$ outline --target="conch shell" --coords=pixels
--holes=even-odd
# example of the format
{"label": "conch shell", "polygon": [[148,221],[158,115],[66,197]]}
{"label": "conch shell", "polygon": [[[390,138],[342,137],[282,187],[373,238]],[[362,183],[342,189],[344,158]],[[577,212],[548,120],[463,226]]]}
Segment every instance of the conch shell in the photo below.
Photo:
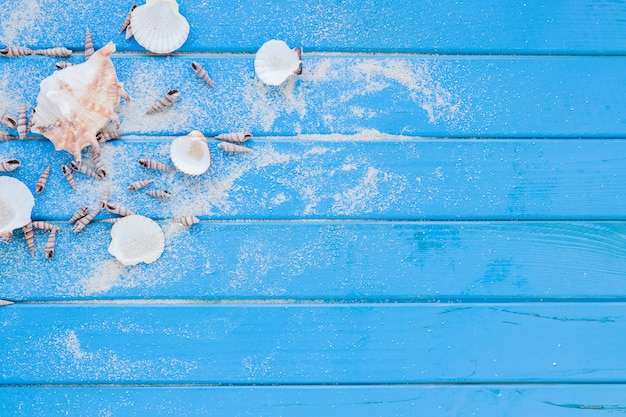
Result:
{"label": "conch shell", "polygon": [[115,51],[115,45],[111,41],[99,50],[86,62],[66,68],[53,74],[41,82],[33,119],[32,131],[42,134],[53,142],[56,150],[65,150],[72,154],[77,162],[81,160],[81,150],[90,145],[99,151],[99,145],[95,135],[112,120],[119,127],[119,118],[114,112],[119,103],[120,95],[128,101],[129,97],[118,80],[110,55]]}

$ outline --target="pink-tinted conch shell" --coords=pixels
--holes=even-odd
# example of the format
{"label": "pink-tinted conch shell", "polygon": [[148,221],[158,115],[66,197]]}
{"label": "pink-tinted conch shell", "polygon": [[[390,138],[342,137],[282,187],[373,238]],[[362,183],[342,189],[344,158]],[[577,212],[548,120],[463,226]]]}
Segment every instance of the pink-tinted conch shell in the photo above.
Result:
{"label": "pink-tinted conch shell", "polygon": [[99,145],[96,136],[111,120],[119,127],[119,117],[114,113],[118,105],[120,96],[129,99],[117,77],[110,55],[115,51],[115,45],[111,42],[94,53],[88,61],[56,72],[42,81],[33,118],[32,131],[42,134],[53,142],[56,150],[64,150],[72,154],[77,162],[81,160],[81,150],[90,145],[99,151]]}

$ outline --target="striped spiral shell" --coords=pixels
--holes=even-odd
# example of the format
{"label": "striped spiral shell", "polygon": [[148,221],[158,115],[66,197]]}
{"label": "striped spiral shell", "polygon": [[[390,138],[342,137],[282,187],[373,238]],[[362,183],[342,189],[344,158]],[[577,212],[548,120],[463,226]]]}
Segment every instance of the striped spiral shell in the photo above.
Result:
{"label": "striped spiral shell", "polygon": [[160,98],[145,114],[151,114],[158,111],[163,109],[173,104],[180,98],[181,94],[179,90],[173,89],[175,90],[170,90],[167,94]]}
{"label": "striped spiral shell", "polygon": [[146,168],[163,171],[170,172],[174,172],[175,170],[174,168],[163,163],[159,162],[155,160],[146,158],[147,159],[140,159],[138,162],[141,166]]}
{"label": "striped spiral shell", "polygon": [[84,207],[79,208],[72,216],[67,222],[71,223],[75,222],[86,215],[89,211],[90,210],[88,206],[84,206]]}
{"label": "striped spiral shell", "polygon": [[95,179],[102,179],[96,172],[94,169],[88,166],[83,162],[78,162],[74,160],[70,162],[70,167],[75,171],[82,173],[91,177]]}
{"label": "striped spiral shell", "polygon": [[0,162],[0,172],[10,172],[18,168],[21,164],[21,162],[17,159],[11,159],[4,161]]}
{"label": "striped spiral shell", "polygon": [[101,197],[100,202],[100,208],[103,209],[104,209],[109,200],[111,192],[111,186],[109,185],[107,185]]}
{"label": "striped spiral shell", "polygon": [[15,46],[10,46],[3,49],[0,49],[0,55],[11,58],[25,56],[33,54],[34,51],[30,49],[25,47]]}
{"label": "striped spiral shell", "polygon": [[97,134],[96,138],[99,143],[102,144],[108,141],[119,138],[121,136],[121,132],[119,131],[104,131]]}
{"label": "striped spiral shell", "polygon": [[57,229],[53,229],[50,233],[46,242],[44,246],[44,255],[47,259],[51,259],[53,257],[54,253],[56,238]]}
{"label": "striped spiral shell", "polygon": [[34,233],[32,222],[29,222],[29,223],[22,227],[22,228],[27,245],[29,250],[31,254],[31,256],[34,255],[35,250]]}
{"label": "striped spiral shell", "polygon": [[75,65],[75,64],[65,61],[60,61],[55,64],[56,68],[60,70]]}
{"label": "striped spiral shell", "polygon": [[85,60],[88,60],[95,52],[95,50],[90,32],[88,28],[86,29],[85,48],[85,53],[84,51]]}
{"label": "striped spiral shell", "polygon": [[109,223],[114,224],[118,222],[118,221],[122,219],[122,217],[116,217],[114,218],[110,218],[102,219],[101,221],[105,223]]}
{"label": "striped spiral shell", "polygon": [[209,76],[207,72],[202,65],[196,62],[191,62],[191,67],[197,76],[207,83],[211,88],[215,88],[215,86],[214,82]]}
{"label": "striped spiral shell", "polygon": [[217,139],[223,141],[235,143],[241,143],[245,142],[252,137],[252,134],[247,132],[232,132],[234,133],[229,133],[221,134],[214,137]]}
{"label": "striped spiral shell", "polygon": [[145,193],[154,197],[164,199],[170,198],[172,195],[172,193],[166,190],[162,189],[160,190],[149,190],[145,191]]}
{"label": "striped spiral shell", "polygon": [[72,51],[64,47],[53,47],[55,48],[50,48],[38,50],[35,50],[31,53],[38,55],[48,56],[53,57],[69,57],[72,53]]}
{"label": "striped spiral shell", "polygon": [[102,162],[99,150],[95,150],[97,149],[93,147],[91,147],[91,153],[92,159],[94,163],[94,170],[97,175],[98,175],[99,179],[104,179],[106,176],[106,171],[104,170],[104,166]]}
{"label": "striped spiral shell", "polygon": [[135,4],[136,5],[133,5],[124,20],[121,28],[120,33],[121,35],[124,31],[128,30],[131,20],[131,15],[135,8],[139,7]]}
{"label": "striped spiral shell", "polygon": [[42,230],[50,231],[55,230],[60,230],[60,227],[45,221],[33,221],[32,223],[33,227]]}
{"label": "striped spiral shell", "polygon": [[106,210],[112,213],[117,214],[121,216],[126,216],[134,214],[133,212],[124,206],[118,203],[107,203],[105,206]]}
{"label": "striped spiral shell", "polygon": [[83,230],[88,224],[92,222],[92,221],[100,211],[100,208],[97,208],[97,209],[88,213],[84,216],[78,219],[71,230],[75,233],[77,233]]}
{"label": "striped spiral shell", "polygon": [[141,180],[131,183],[127,188],[128,190],[135,191],[139,189],[149,185],[155,181],[153,179],[149,179],[147,180]]}
{"label": "striped spiral shell", "polygon": [[72,188],[72,189],[76,189],[76,184],[75,179],[70,168],[65,165],[62,165],[61,169],[64,176]]}
{"label": "striped spiral shell", "polygon": [[40,194],[44,189],[49,176],[49,175],[51,168],[50,166],[47,166],[40,176],[37,182],[36,181],[36,186],[35,188],[36,194]]}
{"label": "striped spiral shell", "polygon": [[20,109],[20,110],[17,123],[17,129],[20,140],[25,138],[27,133],[28,133],[28,128],[26,112],[26,106],[22,105]]}
{"label": "striped spiral shell", "polygon": [[238,145],[234,143],[228,142],[219,142],[218,147],[226,152],[233,153],[253,153],[252,149],[248,148],[244,146]]}
{"label": "striped spiral shell", "polygon": [[188,226],[199,223],[200,220],[195,216],[182,216],[184,217],[179,217],[170,219],[170,223],[171,222],[183,225]]}

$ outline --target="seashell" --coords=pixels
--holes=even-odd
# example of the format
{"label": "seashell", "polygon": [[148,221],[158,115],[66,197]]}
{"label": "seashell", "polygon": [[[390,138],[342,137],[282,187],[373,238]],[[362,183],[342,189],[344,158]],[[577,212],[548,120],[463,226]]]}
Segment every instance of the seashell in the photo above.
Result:
{"label": "seashell", "polygon": [[27,245],[32,257],[34,255],[35,249],[34,234],[32,222],[30,222],[23,226],[22,228]]}
{"label": "seashell", "polygon": [[96,179],[102,179],[96,172],[93,168],[90,167],[83,163],[84,162],[71,161],[70,166],[73,170],[84,174]]}
{"label": "seashell", "polygon": [[177,223],[179,224],[188,226],[199,223],[200,220],[195,216],[185,216],[183,217],[179,217],[171,219],[170,218],[170,222]]}
{"label": "seashell", "polygon": [[172,196],[171,192],[170,192],[166,190],[162,189],[160,190],[149,190],[145,191],[145,193],[154,197],[164,199],[170,198]]}
{"label": "seashell", "polygon": [[100,179],[104,179],[106,176],[106,172],[103,165],[100,155],[99,151],[99,147],[97,151],[96,148],[92,147],[91,150],[92,159],[94,163],[94,169],[96,174]]}
{"label": "seashell", "polygon": [[121,34],[129,27],[131,20],[131,15],[133,11],[137,8],[137,4],[133,5],[124,20],[121,28],[120,33]]}
{"label": "seashell", "polygon": [[33,227],[39,229],[49,231],[56,230],[60,230],[60,227],[52,224],[45,221],[33,221],[32,224]]}
{"label": "seashell", "polygon": [[171,105],[179,99],[181,94],[179,90],[174,89],[169,91],[166,95],[161,98],[145,113],[147,114],[151,114],[155,112],[163,109]]}
{"label": "seashell", "polygon": [[191,67],[195,74],[208,84],[211,88],[215,88],[215,85],[212,79],[209,77],[207,72],[202,65],[196,62],[191,62]]}
{"label": "seashell", "polygon": [[39,55],[55,57],[68,57],[72,54],[71,50],[64,47],[53,47],[55,48],[50,48],[38,50],[33,50],[32,53],[36,55]]}
{"label": "seashell", "polygon": [[170,147],[170,158],[178,170],[189,175],[201,175],[209,169],[211,162],[211,156],[205,136],[201,132],[194,130],[187,135],[178,137],[173,140]]}
{"label": "seashell", "polygon": [[149,179],[147,180],[142,180],[131,183],[127,188],[129,190],[134,191],[149,185],[155,181],[153,179]]}
{"label": "seashell", "polygon": [[110,218],[102,219],[101,221],[105,223],[110,223],[114,224],[116,223],[124,217],[116,217],[114,218]]}
{"label": "seashell", "polygon": [[120,262],[125,265],[135,265],[141,262],[147,263],[151,263],[155,261],[160,257],[164,250],[165,244],[165,236],[159,225],[154,221],[146,217],[138,215],[133,215],[122,218],[116,222],[111,229],[111,242],[107,250]]}
{"label": "seashell", "polygon": [[255,71],[260,80],[268,85],[276,86],[281,84],[294,74],[298,75],[302,73],[301,48],[290,49],[288,45],[283,41],[277,40],[269,40],[262,45],[255,55],[254,66]]}
{"label": "seashell", "polygon": [[102,144],[113,139],[117,139],[121,136],[121,132],[119,131],[104,131],[97,134],[96,138],[99,144]]}
{"label": "seashell", "polygon": [[88,60],[95,52],[95,51],[91,35],[89,30],[87,27],[86,32],[85,49],[84,53],[85,57],[85,60]]}
{"label": "seashell", "polygon": [[0,142],[12,140],[17,138],[11,135],[6,132],[0,132]]}
{"label": "seashell", "polygon": [[71,223],[75,222],[86,215],[89,211],[90,210],[88,206],[84,206],[84,207],[79,208],[72,216],[67,222]]}
{"label": "seashell", "polygon": [[0,55],[11,58],[14,57],[18,57],[25,56],[33,54],[34,51],[30,49],[25,47],[15,46],[10,46],[3,49],[0,49]]}
{"label": "seashell", "polygon": [[187,39],[190,30],[188,22],[179,12],[179,6],[175,0],[147,0],[147,3],[132,10],[131,15],[130,26],[132,29],[132,35],[141,46],[150,51],[159,54],[166,54],[174,51],[180,48]]}
{"label": "seashell", "polygon": [[27,133],[28,133],[28,127],[26,113],[26,106],[22,105],[20,109],[20,110],[17,123],[17,127],[18,135],[20,139],[24,139],[25,138]]}
{"label": "seashell", "polygon": [[41,82],[33,122],[32,130],[45,136],[54,143],[56,150],[65,150],[72,154],[77,162],[81,160],[81,150],[90,145],[100,148],[95,135],[112,120],[119,128],[119,117],[113,112],[119,103],[119,97],[128,97],[117,77],[110,55],[115,51],[114,43],[109,43],[100,49],[87,61],[56,72]]}
{"label": "seashell", "polygon": [[76,182],[71,170],[65,165],[62,165],[61,169],[64,176],[72,188],[72,189],[76,189]]}
{"label": "seashell", "polygon": [[75,223],[72,229],[73,233],[77,233],[83,230],[97,215],[100,211],[101,210],[98,206],[97,210],[91,211],[84,216],[78,219]]}
{"label": "seashell", "polygon": [[54,253],[57,229],[53,229],[50,233],[46,242],[44,246],[44,255],[47,259],[51,259],[53,257]]}
{"label": "seashell", "polygon": [[220,142],[217,146],[223,150],[230,153],[253,153],[252,149],[233,143],[227,142]]}
{"label": "seashell", "polygon": [[134,214],[133,212],[124,206],[120,204],[116,203],[107,203],[106,205],[105,203],[105,208],[110,212],[122,216],[126,216]]}
{"label": "seashell", "polygon": [[164,171],[169,172],[173,172],[176,170],[170,166],[154,160],[152,159],[140,159],[138,162],[141,166],[146,168]]}
{"label": "seashell", "polygon": [[62,62],[57,62],[55,65],[57,69],[64,69],[71,66],[74,66],[75,64],[65,61],[60,61]]}
{"label": "seashell", "polygon": [[0,117],[0,123],[4,126],[8,128],[16,129],[17,127],[17,121],[6,113],[3,113]]}
{"label": "seashell", "polygon": [[100,207],[101,209],[105,208],[105,207],[108,202],[110,197],[111,189],[110,185],[108,185],[105,189],[101,197],[100,202]]}
{"label": "seashell", "polygon": [[7,242],[11,241],[13,230],[20,228],[30,223],[32,210],[34,206],[34,198],[32,193],[24,183],[14,178],[7,176],[0,176],[0,240]]}
{"label": "seashell", "polygon": [[245,142],[252,137],[252,133],[242,132],[236,132],[232,133],[229,133],[221,134],[214,137],[219,140],[224,141],[235,143],[241,143]]}
{"label": "seashell", "polygon": [[47,166],[41,175],[36,183],[36,194],[40,194],[44,189],[50,172],[51,167]]}
{"label": "seashell", "polygon": [[1,162],[0,163],[0,172],[10,172],[18,168],[21,164],[20,160],[15,159],[12,159]]}

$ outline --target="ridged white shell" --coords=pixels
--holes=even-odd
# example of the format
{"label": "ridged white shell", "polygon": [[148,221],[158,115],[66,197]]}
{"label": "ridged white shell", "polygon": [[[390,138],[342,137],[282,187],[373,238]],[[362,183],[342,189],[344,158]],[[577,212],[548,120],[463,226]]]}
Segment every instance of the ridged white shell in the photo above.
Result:
{"label": "ridged white shell", "polygon": [[165,239],[163,231],[157,223],[146,217],[139,215],[131,215],[122,218],[114,224],[111,230],[111,235],[112,239],[110,244],[108,250],[119,262],[125,265],[135,265],[141,262],[150,263],[155,261],[160,257],[164,250]]}
{"label": "ridged white shell", "polygon": [[150,51],[159,54],[166,54],[178,49],[183,45],[187,38],[190,30],[187,20],[178,12],[179,8],[176,0],[147,0],[146,4],[138,7],[132,11],[130,25],[133,35],[139,44]]}
{"label": "ridged white shell", "polygon": [[34,196],[26,185],[22,182],[12,177],[4,176],[0,176],[0,234],[10,235],[13,230],[21,228],[31,221],[31,215],[34,204]]}
{"label": "ridged white shell", "polygon": [[209,169],[211,162],[211,156],[205,136],[200,132],[196,130],[191,132],[186,136],[181,136],[174,139],[171,144],[170,151],[170,156],[172,161],[178,170],[189,175],[201,175]]}
{"label": "ridged white shell", "polygon": [[290,75],[301,73],[301,60],[298,51],[290,49],[288,45],[283,41],[277,40],[269,40],[263,44],[256,54],[254,62],[255,71],[258,77],[266,84],[275,86],[283,83]]}

